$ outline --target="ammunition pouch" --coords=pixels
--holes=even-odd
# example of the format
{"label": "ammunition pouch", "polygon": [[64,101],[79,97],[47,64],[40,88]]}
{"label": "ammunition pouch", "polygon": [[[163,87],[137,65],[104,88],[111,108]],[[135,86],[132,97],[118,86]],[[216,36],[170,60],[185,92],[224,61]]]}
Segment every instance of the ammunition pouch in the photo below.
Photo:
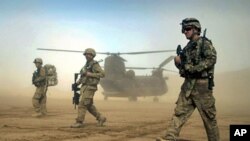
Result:
{"label": "ammunition pouch", "polygon": [[99,84],[100,79],[99,78],[89,77],[85,77],[82,79],[82,83],[83,85],[96,86],[97,87],[98,82]]}
{"label": "ammunition pouch", "polygon": [[202,72],[200,73],[194,73],[192,74],[188,73],[190,74],[187,73],[183,76],[182,77],[193,79],[208,79],[208,88],[209,90],[213,90],[214,85],[215,87],[214,82],[214,78],[213,74],[209,74],[205,76],[204,76]]}
{"label": "ammunition pouch", "polygon": [[202,73],[197,73],[189,74],[191,73],[186,73],[185,76],[185,78],[198,79],[202,79],[209,78],[207,76],[203,76]]}
{"label": "ammunition pouch", "polygon": [[88,84],[91,85],[97,85],[99,83],[100,79],[92,77],[91,76],[88,80]]}
{"label": "ammunition pouch", "polygon": [[190,72],[190,71],[185,69],[184,65],[183,64],[179,70],[179,73],[181,77],[194,79],[207,78],[208,78],[208,72],[205,70],[201,72]]}
{"label": "ammunition pouch", "polygon": [[37,87],[41,87],[46,85],[45,81],[41,81],[43,82],[33,82],[33,84]]}

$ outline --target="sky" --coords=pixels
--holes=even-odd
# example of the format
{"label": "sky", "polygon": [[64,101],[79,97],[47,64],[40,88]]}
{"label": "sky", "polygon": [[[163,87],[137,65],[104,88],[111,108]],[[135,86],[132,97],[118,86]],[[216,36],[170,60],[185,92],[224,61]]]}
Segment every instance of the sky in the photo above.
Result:
{"label": "sky", "polygon": [[[176,49],[177,45],[185,46],[187,42],[186,38],[181,32],[180,22],[187,17],[193,17],[198,18],[202,26],[202,30],[207,29],[207,37],[212,40],[213,44],[217,50],[218,56],[216,67],[216,73],[240,70],[250,68],[250,61],[247,62],[250,50],[249,43],[250,24],[249,13],[250,1],[246,0],[224,0],[218,1],[214,0],[208,1],[188,0],[190,1],[180,0],[176,1],[164,0],[39,0],[0,0],[0,44],[1,48],[0,57],[0,76],[1,80],[0,89],[9,90],[16,86],[26,88],[31,86],[31,79],[33,71],[36,69],[33,63],[34,58],[41,57],[45,64],[52,64],[56,66],[58,74],[59,80],[58,88],[64,90],[69,88],[73,80],[73,73],[78,72],[85,63],[85,59],[81,53],[46,52],[37,50],[37,48],[46,48],[76,50],[84,50],[91,47],[100,52],[125,52]],[[171,53],[165,53],[141,55],[123,55],[122,57],[127,60],[126,66],[147,67],[156,67],[165,59],[171,55],[175,55],[175,51]],[[165,69],[177,70],[172,63],[165,65]],[[150,70],[136,71],[136,74],[151,74]],[[104,59],[106,55],[97,55],[96,60]]]}

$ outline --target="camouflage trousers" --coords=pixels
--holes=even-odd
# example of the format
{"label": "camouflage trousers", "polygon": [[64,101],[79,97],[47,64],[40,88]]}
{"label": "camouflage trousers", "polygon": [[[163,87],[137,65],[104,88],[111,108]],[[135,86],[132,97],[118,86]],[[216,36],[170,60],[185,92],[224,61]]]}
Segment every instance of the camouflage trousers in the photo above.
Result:
{"label": "camouflage trousers", "polygon": [[192,114],[195,109],[196,108],[197,108],[203,121],[204,126],[206,130],[208,141],[219,141],[219,130],[217,124],[216,116],[215,99],[213,96],[212,92],[213,91],[208,89],[208,84],[207,80],[203,79],[205,80],[197,80],[197,81],[189,97],[186,97],[185,94],[186,90],[185,89],[185,84],[183,84],[179,97],[176,103],[177,104],[175,110],[175,112],[169,124],[166,134],[165,138],[167,139],[171,139],[175,140],[179,135],[180,131],[182,127],[186,122]]}
{"label": "camouflage trousers", "polygon": [[47,87],[45,86],[40,86],[42,87],[37,87],[34,95],[32,99],[33,106],[35,110],[35,112],[45,114],[47,113],[46,105],[47,95],[46,97]]}
{"label": "camouflage trousers", "polygon": [[85,116],[87,111],[93,115],[97,120],[99,119],[101,115],[96,108],[93,103],[93,99],[96,89],[91,89],[87,87],[89,86],[82,86],[80,90],[80,95],[81,95],[78,107],[78,115],[76,119],[76,122],[84,122]]}

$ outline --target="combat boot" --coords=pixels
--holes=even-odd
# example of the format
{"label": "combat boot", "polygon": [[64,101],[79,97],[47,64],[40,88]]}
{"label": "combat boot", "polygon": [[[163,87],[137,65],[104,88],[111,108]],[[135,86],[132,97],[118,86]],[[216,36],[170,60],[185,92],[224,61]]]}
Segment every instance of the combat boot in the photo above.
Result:
{"label": "combat boot", "polygon": [[36,118],[41,117],[43,116],[43,114],[39,112],[39,113],[32,114],[32,117],[38,117]]}
{"label": "combat boot", "polygon": [[47,112],[42,112],[42,116],[46,116],[47,114]]}
{"label": "combat boot", "polygon": [[176,139],[170,136],[165,136],[167,137],[158,137],[157,136],[156,141],[176,141]]}
{"label": "combat boot", "polygon": [[70,127],[73,128],[82,128],[83,127],[83,123],[78,121],[77,122],[71,125]]}
{"label": "combat boot", "polygon": [[97,119],[98,121],[97,126],[104,126],[104,124],[106,121],[107,120],[106,117],[101,116]]}
{"label": "combat boot", "polygon": [[47,115],[47,110],[45,109],[46,110],[41,110],[42,115],[45,116]]}
{"label": "combat boot", "polygon": [[168,140],[161,137],[159,137],[155,139],[157,140],[155,141],[171,141],[173,140]]}

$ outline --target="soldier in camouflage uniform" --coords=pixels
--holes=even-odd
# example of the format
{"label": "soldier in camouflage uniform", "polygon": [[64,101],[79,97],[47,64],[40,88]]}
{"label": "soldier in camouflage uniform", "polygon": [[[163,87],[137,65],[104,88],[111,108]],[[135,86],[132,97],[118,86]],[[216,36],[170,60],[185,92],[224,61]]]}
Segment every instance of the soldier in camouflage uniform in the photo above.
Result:
{"label": "soldier in camouflage uniform", "polygon": [[34,95],[32,99],[33,106],[35,110],[35,114],[32,114],[33,117],[40,117],[46,115],[47,112],[46,107],[46,98],[47,100],[46,94],[47,90],[46,73],[44,67],[42,66],[43,62],[41,58],[36,58],[33,63],[35,63],[37,69],[33,74],[32,80],[32,84],[36,86],[36,90]]}
{"label": "soldier in camouflage uniform", "polygon": [[81,84],[80,95],[80,101],[78,107],[78,115],[76,119],[76,123],[70,126],[73,128],[78,128],[83,127],[83,123],[85,118],[86,112],[87,111],[88,111],[95,117],[98,122],[98,126],[103,126],[104,122],[106,122],[106,117],[105,117],[101,115],[93,104],[93,98],[95,93],[97,89],[97,85],[102,77],[104,77],[104,72],[97,61],[93,60],[93,59],[96,55],[96,54],[95,50],[91,48],[87,48],[84,53],[83,55],[84,55],[87,61],[84,67],[80,70],[81,78],[76,82],[76,86]]}
{"label": "soldier in camouflage uniform", "polygon": [[175,64],[179,71],[181,76],[186,79],[182,85],[180,94],[176,104],[175,112],[170,122],[167,130],[165,136],[155,139],[159,141],[164,140],[175,141],[179,135],[181,128],[186,122],[192,114],[196,107],[200,114],[204,124],[207,133],[208,141],[219,141],[219,130],[217,124],[216,116],[215,99],[213,95],[212,87],[209,83],[211,84],[210,79],[213,75],[214,70],[214,66],[216,62],[216,51],[211,42],[211,41],[204,37],[200,37],[201,30],[201,26],[198,20],[194,18],[186,18],[181,22],[182,28],[182,32],[186,37],[189,41],[187,45],[184,48],[181,56],[175,57]]}

